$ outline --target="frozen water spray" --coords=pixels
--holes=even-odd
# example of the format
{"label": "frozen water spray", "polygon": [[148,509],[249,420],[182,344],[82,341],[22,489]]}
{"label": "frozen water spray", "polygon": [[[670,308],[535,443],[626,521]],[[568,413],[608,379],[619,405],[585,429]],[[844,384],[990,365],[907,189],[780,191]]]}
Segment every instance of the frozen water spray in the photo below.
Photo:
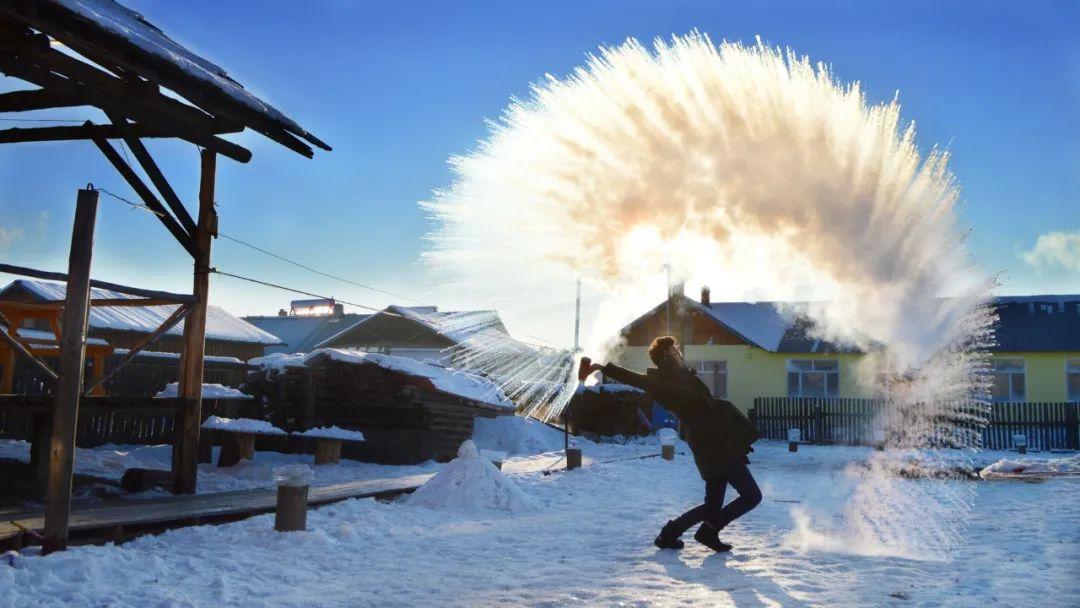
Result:
{"label": "frozen water spray", "polygon": [[[529,100],[515,100],[475,151],[450,159],[456,180],[422,205],[437,224],[423,259],[445,279],[444,289],[498,307],[511,325],[536,333],[554,291],[581,277],[596,308],[586,325],[585,352],[618,351],[617,330],[665,293],[665,265],[679,282],[710,285],[714,299],[814,302],[784,307],[786,313],[811,319],[813,336],[864,350],[859,381],[888,395],[890,414],[882,420],[891,447],[920,449],[933,459],[933,447],[977,447],[977,435],[967,423],[980,421],[987,399],[984,348],[992,338],[992,316],[985,305],[992,282],[972,265],[956,215],[958,190],[942,150],[918,151],[913,125],[901,125],[899,103],[870,104],[858,84],[841,84],[824,65],[762,44],[714,43],[697,33],[647,47],[634,40],[600,51],[566,78],[549,77],[533,86]],[[851,534],[870,535],[879,545],[900,550],[909,545],[942,548],[954,541],[966,499],[931,488],[902,488],[870,462],[871,473],[857,491],[846,524]],[[576,385],[572,350],[514,345],[492,333],[458,347],[475,367],[500,381],[509,395],[540,415],[556,416]]]}

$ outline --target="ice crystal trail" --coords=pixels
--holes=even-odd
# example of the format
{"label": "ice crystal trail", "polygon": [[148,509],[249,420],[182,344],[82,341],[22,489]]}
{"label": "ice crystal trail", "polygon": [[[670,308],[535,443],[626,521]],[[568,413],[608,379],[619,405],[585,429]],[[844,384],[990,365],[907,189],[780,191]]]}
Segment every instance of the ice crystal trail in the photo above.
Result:
{"label": "ice crystal trail", "polygon": [[[817,302],[787,309],[811,319],[814,336],[870,352],[860,367],[860,381],[889,395],[881,423],[892,447],[972,446],[978,438],[966,425],[979,423],[988,394],[981,379],[992,316],[985,307],[990,282],[971,265],[956,218],[958,190],[942,150],[923,154],[916,148],[914,125],[901,125],[899,103],[868,104],[859,84],[840,84],[825,66],[763,45],[719,44],[697,33],[646,47],[632,39],[617,48],[605,48],[566,78],[551,77],[533,86],[529,100],[514,101],[475,152],[451,159],[455,182],[423,205],[437,224],[424,259],[457,291],[489,302],[521,327],[523,303],[550,300],[553,288],[581,276],[599,302],[586,345],[590,354],[612,345],[620,327],[655,304],[666,283],[661,267],[669,263],[677,280],[712,287],[713,300],[734,299]],[[555,415],[569,397],[574,359],[568,351],[483,352],[480,343],[459,348],[530,407]],[[900,519],[911,517],[888,508],[897,493],[882,473],[856,493],[850,526],[895,547]],[[956,534],[953,524],[940,522],[905,541],[946,547]],[[900,501],[918,515],[920,498],[938,505],[964,504],[963,498],[931,496],[933,490],[918,489]]]}

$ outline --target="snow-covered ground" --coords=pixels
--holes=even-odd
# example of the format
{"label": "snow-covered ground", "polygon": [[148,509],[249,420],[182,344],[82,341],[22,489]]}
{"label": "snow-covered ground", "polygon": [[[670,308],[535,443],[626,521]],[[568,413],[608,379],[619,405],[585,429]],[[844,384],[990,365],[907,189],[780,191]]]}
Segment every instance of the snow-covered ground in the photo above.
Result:
{"label": "snow-covered ground", "polygon": [[[816,531],[797,524],[805,511],[839,524],[860,474],[850,464],[869,455],[865,449],[804,446],[794,455],[781,443],[759,442],[752,467],[766,497],[760,507],[722,533],[736,548],[729,555],[714,555],[691,541],[682,552],[659,551],[650,544],[659,524],[701,499],[702,485],[683,443],[674,462],[633,457],[658,451],[654,440],[582,446],[592,466],[566,474],[514,473],[512,465],[554,459],[552,454],[509,459],[506,473],[535,508],[519,512],[422,508],[399,501],[351,500],[311,511],[306,533],[275,533],[271,514],[231,524],[180,529],[115,546],[79,547],[46,557],[8,554],[0,564],[0,606],[198,606],[221,605],[264,606],[712,605],[765,606],[855,605],[936,606],[1073,606],[1080,593],[1080,479],[1064,477],[1039,482],[899,479],[900,488],[962,487],[972,506],[958,544],[948,555],[927,551],[909,558],[865,555],[856,549],[815,542]],[[259,453],[251,466],[268,466],[286,457]],[[367,475],[375,465],[341,464]],[[200,469],[200,484],[206,484],[208,469]],[[999,453],[982,456],[993,463]]]}

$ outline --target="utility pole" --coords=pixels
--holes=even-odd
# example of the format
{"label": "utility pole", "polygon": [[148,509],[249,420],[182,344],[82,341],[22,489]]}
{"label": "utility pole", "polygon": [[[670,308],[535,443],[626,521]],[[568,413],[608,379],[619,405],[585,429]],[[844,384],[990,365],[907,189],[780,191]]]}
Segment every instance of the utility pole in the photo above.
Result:
{"label": "utility pole", "polygon": [[581,305],[581,280],[579,276],[576,283],[576,298],[575,313],[574,336],[574,353],[580,352],[580,345],[579,341],[580,331]]}
{"label": "utility pole", "polygon": [[666,303],[666,334],[671,336],[672,328],[672,317],[671,304],[672,296],[671,273],[671,265],[669,261],[661,268],[666,271],[667,300]]}
{"label": "utility pole", "polygon": [[79,190],[71,242],[60,348],[60,366],[56,389],[49,457],[48,488],[46,499],[43,549],[45,553],[66,549],[68,540],[73,464],[79,402],[82,391],[85,362],[85,347],[90,301],[90,272],[98,197],[97,190]]}

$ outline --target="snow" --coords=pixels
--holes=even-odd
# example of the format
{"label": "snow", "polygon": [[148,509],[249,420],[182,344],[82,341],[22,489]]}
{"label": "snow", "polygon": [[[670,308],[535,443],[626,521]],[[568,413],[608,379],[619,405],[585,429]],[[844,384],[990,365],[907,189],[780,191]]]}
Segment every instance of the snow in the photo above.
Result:
{"label": "snow", "polygon": [[[244,393],[238,389],[214,383],[204,383],[202,386],[202,397],[205,399],[252,399],[252,396]],[[174,398],[178,397],[178,382],[172,382],[167,384],[165,388],[156,394],[154,398]]]}
{"label": "snow", "polygon": [[373,353],[333,348],[316,349],[304,358],[306,363],[321,355],[325,355],[336,361],[357,364],[372,364],[405,374],[429,379],[437,390],[506,409],[512,410],[517,406],[507,398],[500,388],[489,380],[473,374],[420,362],[409,358]]}
{"label": "snow", "polygon": [[[1073,607],[1080,588],[1075,566],[1080,558],[1080,479],[1059,478],[1028,484],[903,479],[904,486],[939,485],[969,490],[972,510],[956,547],[948,555],[866,555],[814,542],[814,515],[839,521],[857,480],[850,467],[872,451],[853,447],[801,446],[797,453],[788,453],[784,442],[758,442],[751,467],[765,495],[763,504],[722,532],[735,551],[724,556],[710,553],[687,536],[687,548],[678,552],[657,550],[650,542],[662,522],[701,500],[702,483],[681,441],[674,461],[638,458],[646,444],[587,446],[585,456],[618,460],[564,473],[506,473],[536,508],[511,514],[489,509],[416,508],[407,501],[351,500],[309,510],[307,532],[275,533],[272,513],[229,524],[189,527],[137,538],[121,545],[79,546],[41,558],[32,549],[0,558],[0,606],[213,606],[411,606],[560,606],[564,605],[695,606],[1040,606],[1050,608]],[[995,453],[978,457],[989,462],[1017,454]],[[288,456],[257,452],[256,461]],[[200,468],[200,491],[208,469]]]}
{"label": "snow", "polygon": [[438,473],[406,499],[405,504],[436,509],[450,510],[474,514],[492,510],[513,513],[521,513],[534,509],[530,499],[488,459],[482,456],[473,441],[467,439],[459,448],[458,457],[449,463]]}
{"label": "snow", "polygon": [[623,392],[640,393],[644,393],[644,391],[636,387],[630,385],[615,383],[597,383],[595,384],[583,385],[583,390],[598,393],[619,393]]}
{"label": "snow", "polygon": [[985,479],[1024,477],[1033,478],[1069,475],[1080,477],[1080,455],[1071,455],[1052,458],[1032,457],[1021,457],[1003,458],[982,469],[978,475]]}
{"label": "snow", "polygon": [[279,486],[294,487],[299,487],[310,486],[314,478],[314,473],[311,467],[304,464],[287,464],[279,467],[275,467],[273,471],[273,476],[275,484]]}
{"label": "snow", "polygon": [[[55,335],[50,331],[35,330],[27,328],[20,328],[16,331],[18,336],[31,344],[55,345],[58,341]],[[87,338],[85,344],[95,346],[107,346],[108,344],[105,340],[94,338]],[[9,329],[6,325],[0,324],[0,332],[9,333]]]}
{"label": "snow", "polygon": [[536,420],[515,415],[492,418],[475,418],[474,423],[473,440],[480,449],[505,452],[511,455],[524,455],[554,452],[564,449],[564,436],[563,432]]}
{"label": "snow", "polygon": [[770,352],[777,352],[783,337],[793,323],[772,302],[716,302],[707,307],[701,306],[711,316],[751,342]]}
{"label": "snow", "polygon": [[318,438],[333,439],[338,439],[346,441],[365,441],[364,435],[358,431],[343,429],[336,426],[314,428],[301,432],[293,432],[293,435]]}
{"label": "snow", "polygon": [[[150,333],[156,330],[180,305],[162,305],[156,306],[113,307],[94,306],[90,309],[89,324],[92,329]],[[211,305],[207,308],[206,339],[268,345],[276,345],[282,343],[278,338],[227,312],[219,307]],[[5,290],[18,285],[45,301],[61,301],[65,299],[66,284],[36,280],[21,279],[13,282]],[[93,299],[139,299],[135,296],[95,287],[90,290]],[[183,336],[184,321],[182,321],[169,330],[166,335]]]}
{"label": "snow", "polygon": [[207,420],[203,422],[202,428],[207,429],[240,433],[250,433],[268,435],[286,435],[285,431],[273,426],[270,422],[259,420],[244,418],[239,418],[233,419],[215,416],[210,416]]}
{"label": "snow", "polygon": [[259,357],[253,358],[248,360],[248,364],[257,366],[262,370],[266,372],[275,371],[282,372],[289,367],[303,367],[305,364],[305,353],[299,353],[291,354],[287,353],[274,353]]}
{"label": "snow", "polygon": [[[136,356],[138,358],[144,357],[168,359],[177,359],[181,358],[179,353],[153,351],[144,351],[139,352]],[[203,357],[205,362],[235,364],[243,364],[243,361],[235,357],[227,356],[215,356],[207,355]],[[113,353],[121,356],[128,355],[130,349],[116,348]]]}

